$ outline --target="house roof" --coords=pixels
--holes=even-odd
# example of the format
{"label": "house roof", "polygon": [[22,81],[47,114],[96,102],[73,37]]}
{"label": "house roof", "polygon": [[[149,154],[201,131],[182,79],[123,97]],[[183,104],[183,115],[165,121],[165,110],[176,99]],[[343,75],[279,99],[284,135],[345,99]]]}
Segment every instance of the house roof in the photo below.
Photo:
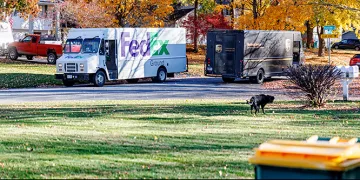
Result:
{"label": "house roof", "polygon": [[53,5],[62,1],[63,0],[39,0],[39,3],[37,4],[42,5]]}
{"label": "house roof", "polygon": [[355,35],[355,32],[353,31],[345,31],[345,32],[341,34],[343,35],[349,33],[354,33]]}
{"label": "house roof", "polygon": [[175,21],[181,18],[195,9],[194,6],[183,6],[175,8],[174,12],[171,15],[170,14],[168,19],[171,21]]}

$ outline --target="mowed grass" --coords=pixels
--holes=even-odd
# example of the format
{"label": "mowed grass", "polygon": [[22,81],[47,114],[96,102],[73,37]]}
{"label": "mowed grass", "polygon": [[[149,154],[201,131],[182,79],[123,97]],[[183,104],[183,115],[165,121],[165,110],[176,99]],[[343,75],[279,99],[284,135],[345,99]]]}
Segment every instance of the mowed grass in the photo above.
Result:
{"label": "mowed grass", "polygon": [[13,61],[4,59],[0,59],[0,89],[9,88],[17,88],[36,87],[51,86],[60,85],[63,83],[60,81],[55,79],[56,68],[55,65],[41,64],[29,62]]}
{"label": "mowed grass", "polygon": [[248,111],[249,107],[243,102],[235,100],[167,100],[165,101],[91,101],[79,103],[72,102],[5,105],[0,106],[0,177],[5,178],[254,178],[253,166],[248,163],[248,158],[254,153],[253,148],[270,139],[283,139],[304,140],[312,135],[317,135],[327,137],[339,136],[345,138],[359,137],[360,127],[359,111],[360,103],[356,102],[343,103],[339,102],[332,103],[328,106],[329,110],[309,109],[300,110],[301,103],[289,102],[278,102],[269,106],[265,115],[261,114],[254,116]]}

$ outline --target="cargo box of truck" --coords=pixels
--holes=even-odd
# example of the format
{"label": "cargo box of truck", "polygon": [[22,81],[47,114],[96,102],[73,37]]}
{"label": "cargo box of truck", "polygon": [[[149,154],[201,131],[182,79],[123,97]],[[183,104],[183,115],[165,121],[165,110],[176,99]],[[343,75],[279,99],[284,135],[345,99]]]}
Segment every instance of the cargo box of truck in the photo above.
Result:
{"label": "cargo box of truck", "polygon": [[274,76],[284,76],[286,68],[294,64],[302,64],[305,58],[302,48],[302,42],[301,33],[296,31],[273,31],[251,30],[210,30],[207,34],[207,46],[205,64],[205,76],[221,76],[225,82],[232,82],[237,78],[248,78],[254,82],[261,83],[267,78]]}

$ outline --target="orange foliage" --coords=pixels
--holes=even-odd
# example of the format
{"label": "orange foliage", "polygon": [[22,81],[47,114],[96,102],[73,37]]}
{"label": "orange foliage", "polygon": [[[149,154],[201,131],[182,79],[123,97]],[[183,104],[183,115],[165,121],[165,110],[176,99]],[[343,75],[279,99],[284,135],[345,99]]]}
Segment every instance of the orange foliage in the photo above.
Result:
{"label": "orange foliage", "polygon": [[[40,9],[38,5],[39,0],[0,0],[0,7],[1,11],[0,15],[0,19],[5,19],[5,17],[3,15],[4,11],[6,16],[10,15],[14,10],[15,9],[20,12],[20,13],[23,17],[24,18],[28,18],[28,15],[32,15],[36,17]],[[4,4],[5,2],[6,6],[4,8]]]}
{"label": "orange foliage", "polygon": [[246,13],[235,20],[235,29],[251,29],[274,30],[295,30],[304,32],[306,29],[304,22],[312,17],[313,14],[312,7],[302,2],[306,0],[296,2],[295,4],[293,0],[279,0],[277,4],[271,4],[271,1],[269,1],[269,4],[261,8],[261,13],[259,9],[256,11],[258,16],[254,19],[253,9],[244,12]]}

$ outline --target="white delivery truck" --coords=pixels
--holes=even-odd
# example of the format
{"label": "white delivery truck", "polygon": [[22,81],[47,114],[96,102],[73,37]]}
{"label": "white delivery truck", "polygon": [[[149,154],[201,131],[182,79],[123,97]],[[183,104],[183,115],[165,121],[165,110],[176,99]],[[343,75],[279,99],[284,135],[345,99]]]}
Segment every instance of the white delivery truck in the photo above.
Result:
{"label": "white delivery truck", "polygon": [[12,31],[10,24],[8,22],[0,21],[0,55],[5,55],[7,52],[8,46],[10,43],[14,42]]}
{"label": "white delivery truck", "polygon": [[174,73],[187,71],[186,46],[186,32],[184,28],[90,28],[88,29],[72,29],[69,31],[68,38],[64,46],[64,50],[63,55],[56,61],[56,79],[61,79],[65,86],[71,86],[78,82],[92,82],[96,86],[102,87],[106,81],[121,80],[126,80],[131,83],[136,82],[141,78],[146,78],[150,77],[156,82],[164,82],[167,77],[174,77]]}

